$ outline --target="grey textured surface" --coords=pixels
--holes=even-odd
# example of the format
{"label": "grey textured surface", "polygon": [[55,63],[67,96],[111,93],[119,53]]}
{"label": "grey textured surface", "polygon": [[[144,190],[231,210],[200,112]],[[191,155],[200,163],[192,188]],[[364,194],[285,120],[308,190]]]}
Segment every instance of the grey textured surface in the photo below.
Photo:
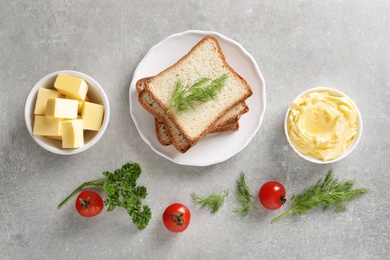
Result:
{"label": "grey textured surface", "polygon": [[[70,1],[16,1],[2,0],[0,11],[0,81],[1,95],[0,116],[1,120],[0,143],[0,259],[386,259],[390,254],[389,146],[390,48],[390,2],[382,0],[332,1],[192,1]],[[236,40],[256,59],[265,79],[267,88],[267,108],[261,128],[247,148],[227,161],[209,167],[193,167],[177,165],[155,154],[139,136],[130,115],[128,92],[134,69],[150,47],[169,35],[190,29],[213,30]],[[46,74],[60,69],[71,69],[83,72],[95,78],[105,89],[111,105],[111,120],[106,133],[97,145],[82,154],[66,157],[54,155],[40,148],[29,136],[24,123],[23,112],[26,95],[35,83]],[[319,85],[336,88],[348,94],[360,108],[364,123],[364,131],[360,144],[348,158],[331,165],[317,165],[304,161],[290,149],[283,133],[283,119],[289,103],[302,91]],[[264,181],[275,179],[284,183],[289,194],[298,192],[324,175],[331,167],[338,178],[355,179],[358,185],[369,188],[372,192],[347,205],[349,211],[341,212],[315,210],[306,216],[292,215],[272,225],[269,221],[284,210],[268,211],[261,208],[242,220],[230,209],[238,205],[230,195],[226,205],[214,217],[194,205],[189,195],[192,191],[203,194],[230,189],[233,194],[235,181],[241,171],[245,171],[250,188],[255,192]],[[77,215],[71,203],[58,211],[57,204],[82,182],[99,177],[102,171],[113,170],[131,161],[140,163],[144,172],[138,182],[147,187],[149,194],[145,202],[152,208],[153,217],[147,229],[138,231],[124,211],[104,212],[96,218],[86,219]],[[192,223],[184,233],[170,234],[162,225],[161,216],[166,206],[177,201],[186,204],[192,211]]]}

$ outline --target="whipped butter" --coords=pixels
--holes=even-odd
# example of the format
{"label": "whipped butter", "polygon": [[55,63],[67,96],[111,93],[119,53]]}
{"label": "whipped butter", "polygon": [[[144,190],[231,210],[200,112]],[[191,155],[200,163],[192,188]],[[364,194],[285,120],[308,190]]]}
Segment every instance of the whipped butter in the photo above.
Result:
{"label": "whipped butter", "polygon": [[357,133],[357,112],[353,104],[347,97],[334,95],[328,91],[318,91],[309,93],[296,99],[291,105],[288,116],[287,128],[290,139],[292,143],[298,151],[304,155],[313,157],[323,161],[327,161],[335,159],[341,156],[349,146]]}

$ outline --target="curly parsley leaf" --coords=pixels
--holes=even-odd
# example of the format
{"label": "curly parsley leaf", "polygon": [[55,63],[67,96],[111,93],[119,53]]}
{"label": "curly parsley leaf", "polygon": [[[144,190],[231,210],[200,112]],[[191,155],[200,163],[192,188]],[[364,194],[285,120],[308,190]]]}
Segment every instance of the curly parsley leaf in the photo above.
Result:
{"label": "curly parsley leaf", "polygon": [[141,174],[141,167],[136,163],[127,163],[120,168],[115,170],[113,173],[107,171],[103,172],[104,178],[92,181],[86,182],[81,185],[64,200],[58,207],[59,208],[63,206],[68,200],[85,187],[93,187],[101,189],[106,193],[107,197],[104,201],[104,204],[108,207],[107,211],[111,212],[117,207],[121,207],[125,209],[135,225],[141,230],[147,226],[152,216],[150,208],[146,205],[142,205],[142,200],[146,198],[147,194],[147,189],[143,186],[137,186],[137,180]]}

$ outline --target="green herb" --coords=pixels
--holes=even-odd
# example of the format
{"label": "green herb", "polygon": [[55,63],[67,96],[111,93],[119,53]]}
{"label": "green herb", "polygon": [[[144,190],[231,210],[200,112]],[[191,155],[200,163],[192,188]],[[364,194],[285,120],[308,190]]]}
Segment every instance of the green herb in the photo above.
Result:
{"label": "green herb", "polygon": [[201,208],[206,208],[206,207],[210,209],[210,214],[212,215],[216,213],[221,207],[224,203],[230,191],[226,191],[222,194],[212,194],[208,196],[205,196],[201,197],[193,193],[191,195],[196,205],[200,205]]}
{"label": "green herb", "polygon": [[147,194],[147,189],[143,186],[137,186],[136,182],[141,173],[141,167],[136,163],[127,163],[112,173],[107,171],[103,172],[104,178],[99,179],[83,183],[62,202],[59,204],[58,208],[60,208],[75,195],[81,190],[86,187],[94,187],[103,190],[107,195],[107,199],[104,200],[104,204],[108,207],[107,211],[112,211],[117,207],[121,207],[125,208],[128,214],[132,219],[133,223],[141,230],[147,226],[151,217],[151,209],[146,205],[142,205],[142,200],[146,198]]}
{"label": "green herb", "polygon": [[246,183],[244,174],[242,171],[239,177],[236,182],[236,199],[241,205],[241,207],[237,208],[236,207],[233,211],[239,214],[240,214],[241,218],[245,217],[249,214],[250,210],[252,207],[258,209],[252,202],[252,200],[254,197],[251,193],[251,192],[249,188]]}
{"label": "green herb", "polygon": [[301,194],[297,195],[294,194],[291,198],[292,204],[291,208],[286,212],[272,220],[272,223],[289,214],[296,212],[300,214],[305,214],[312,209],[318,207],[323,206],[324,210],[330,207],[334,207],[338,211],[345,211],[346,209],[343,203],[351,200],[355,198],[368,192],[368,190],[363,188],[355,189],[351,189],[356,182],[349,180],[340,182],[332,176],[332,171],[330,170],[327,174],[324,180],[320,179],[315,185],[310,186],[304,190]]}
{"label": "green herb", "polygon": [[178,111],[188,111],[191,109],[195,109],[194,103],[198,102],[203,103],[213,99],[222,88],[227,78],[227,74],[223,74],[222,76],[212,81],[208,86],[202,87],[206,83],[212,79],[208,78],[202,78],[197,81],[190,87],[185,86],[181,79],[177,81],[175,89],[173,93],[171,103],[167,111],[169,112],[174,105]]}

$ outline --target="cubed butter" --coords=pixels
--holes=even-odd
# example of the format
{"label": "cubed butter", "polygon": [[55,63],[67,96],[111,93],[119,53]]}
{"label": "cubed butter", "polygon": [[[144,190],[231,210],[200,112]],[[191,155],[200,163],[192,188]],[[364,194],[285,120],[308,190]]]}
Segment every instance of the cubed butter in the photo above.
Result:
{"label": "cubed butter", "polygon": [[45,115],[48,116],[59,118],[74,119],[76,119],[78,114],[78,101],[76,100],[67,99],[59,98],[51,98],[53,99],[48,99],[46,107],[46,111]]}
{"label": "cubed butter", "polygon": [[81,119],[75,119],[73,120],[66,120],[61,122],[62,142],[62,148],[78,148],[83,146],[84,144],[84,140],[83,123]]}
{"label": "cubed butter", "polygon": [[63,95],[56,90],[48,89],[44,88],[40,88],[38,91],[37,99],[36,102],[34,112],[35,115],[45,115],[46,107],[48,99],[53,98],[59,98]]}
{"label": "cubed butter", "polygon": [[83,102],[81,114],[81,117],[83,121],[83,127],[86,131],[87,130],[99,131],[102,124],[104,113],[104,106],[99,104],[88,102]]}
{"label": "cubed butter", "polygon": [[[84,100],[78,100],[78,114],[81,114],[82,108],[82,106],[84,102]],[[85,98],[85,101],[90,101],[90,100],[87,95]],[[68,97],[67,96],[64,98],[68,99],[72,99],[74,98]]]}
{"label": "cubed butter", "polygon": [[62,140],[62,136],[46,136],[46,137],[51,139]]}
{"label": "cubed butter", "polygon": [[33,129],[33,134],[39,136],[54,136],[58,137],[61,136],[61,119],[59,118],[36,115],[35,117]]}
{"label": "cubed butter", "polygon": [[85,100],[87,92],[88,92],[88,85],[83,79],[76,77],[63,74],[59,74],[56,79],[54,86],[60,93],[70,98],[76,99],[79,100]]}

